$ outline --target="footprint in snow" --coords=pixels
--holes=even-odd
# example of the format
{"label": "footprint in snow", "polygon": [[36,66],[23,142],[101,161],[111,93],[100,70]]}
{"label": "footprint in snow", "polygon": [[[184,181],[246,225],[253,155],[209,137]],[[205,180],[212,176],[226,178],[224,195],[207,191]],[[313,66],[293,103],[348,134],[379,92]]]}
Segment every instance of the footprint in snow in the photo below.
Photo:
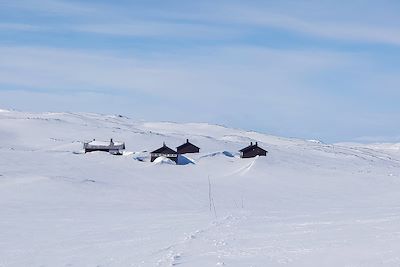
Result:
{"label": "footprint in snow", "polygon": [[172,256],[172,261],[171,265],[174,266],[178,265],[182,262],[180,262],[181,260],[181,256],[179,253]]}
{"label": "footprint in snow", "polygon": [[157,265],[160,266],[167,266],[164,264],[167,264],[169,266],[176,266],[182,263],[181,262],[182,257],[180,253],[175,253],[171,251],[167,256],[162,259],[158,260]]}
{"label": "footprint in snow", "polygon": [[95,183],[96,181],[92,179],[86,179],[81,182],[85,183],[90,182],[91,183]]}

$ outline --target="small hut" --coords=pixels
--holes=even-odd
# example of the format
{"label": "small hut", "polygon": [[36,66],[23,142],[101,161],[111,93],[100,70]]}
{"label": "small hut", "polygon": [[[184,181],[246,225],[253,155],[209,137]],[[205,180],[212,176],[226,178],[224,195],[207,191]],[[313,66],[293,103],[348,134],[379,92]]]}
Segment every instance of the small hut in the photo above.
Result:
{"label": "small hut", "polygon": [[252,158],[258,156],[267,156],[265,155],[269,152],[258,146],[258,142],[257,141],[254,145],[251,141],[250,145],[244,148],[239,151],[240,153],[241,158]]}
{"label": "small hut", "polygon": [[200,149],[200,148],[189,142],[189,139],[186,139],[186,143],[183,144],[177,147],[177,153],[180,154],[195,153],[199,153]]}
{"label": "small hut", "polygon": [[178,153],[174,150],[170,148],[164,143],[163,142],[163,146],[160,148],[152,152],[151,153],[151,162],[152,162],[157,158],[162,156],[170,159],[176,163],[178,162]]}
{"label": "small hut", "polygon": [[96,141],[94,138],[92,141],[88,142],[84,142],[83,148],[84,148],[86,154],[87,152],[100,151],[109,152],[110,154],[117,155],[122,155],[123,151],[125,148],[125,143],[123,142],[114,142],[113,139],[110,139],[110,142],[100,141]]}

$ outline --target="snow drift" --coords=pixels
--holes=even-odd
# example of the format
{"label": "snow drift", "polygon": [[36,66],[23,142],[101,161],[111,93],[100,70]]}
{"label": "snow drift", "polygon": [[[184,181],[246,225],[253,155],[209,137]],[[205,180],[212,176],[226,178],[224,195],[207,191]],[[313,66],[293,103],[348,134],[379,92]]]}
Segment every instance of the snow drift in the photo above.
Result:
{"label": "snow drift", "polygon": [[[336,145],[277,137],[207,124],[189,124],[137,122],[125,117],[82,113],[30,113],[12,111],[0,113],[0,230],[0,266],[202,266],[398,266],[400,249],[400,151],[387,144],[368,146],[356,144]],[[195,164],[172,165],[160,158],[160,164],[148,162],[148,152],[164,141],[174,147],[179,146],[188,138],[201,147],[201,154],[184,155]],[[82,140],[100,140],[112,138],[126,142],[127,156],[116,157],[105,153],[74,154],[82,149]],[[250,141],[257,141],[270,152],[268,156],[254,159],[240,159],[236,151],[247,145]]]}

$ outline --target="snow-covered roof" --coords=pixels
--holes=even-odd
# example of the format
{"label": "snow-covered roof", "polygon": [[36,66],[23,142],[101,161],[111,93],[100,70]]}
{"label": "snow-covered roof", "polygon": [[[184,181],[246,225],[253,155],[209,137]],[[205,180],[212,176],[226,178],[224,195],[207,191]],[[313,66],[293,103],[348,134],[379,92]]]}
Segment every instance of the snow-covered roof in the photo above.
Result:
{"label": "snow-covered roof", "polygon": [[[87,142],[88,145],[95,146],[110,146],[110,141],[99,141],[95,140],[93,141]],[[114,142],[113,141],[114,145],[115,146],[120,146],[124,144],[123,142],[115,141]]]}

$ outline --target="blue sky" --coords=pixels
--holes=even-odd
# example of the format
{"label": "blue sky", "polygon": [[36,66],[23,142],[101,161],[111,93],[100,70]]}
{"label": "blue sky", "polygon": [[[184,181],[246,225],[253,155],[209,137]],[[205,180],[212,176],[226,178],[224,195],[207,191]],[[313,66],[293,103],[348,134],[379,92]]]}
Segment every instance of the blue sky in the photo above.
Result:
{"label": "blue sky", "polygon": [[400,1],[152,1],[89,1],[33,0],[8,1],[0,0],[0,107],[31,111],[77,111],[124,114],[136,119],[187,122],[210,122],[283,136],[322,140],[328,142],[348,141],[369,142],[400,142],[400,128],[398,124],[400,111]]}

